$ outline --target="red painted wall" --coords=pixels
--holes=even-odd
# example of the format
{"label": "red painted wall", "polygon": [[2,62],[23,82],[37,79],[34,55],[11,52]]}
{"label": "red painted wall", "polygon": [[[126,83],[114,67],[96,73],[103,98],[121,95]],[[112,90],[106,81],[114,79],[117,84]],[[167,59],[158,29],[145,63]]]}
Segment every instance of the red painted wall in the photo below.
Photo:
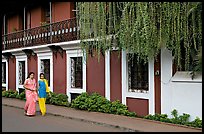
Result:
{"label": "red painted wall", "polygon": [[129,111],[134,112],[139,116],[144,116],[149,114],[149,103],[148,99],[144,99],[132,98],[127,97],[126,100],[128,108]]}
{"label": "red painted wall", "polygon": [[74,8],[74,3],[72,2],[53,2],[52,5],[52,22],[56,22],[65,20],[71,18],[73,18],[74,14],[74,12],[72,11]]}
{"label": "red painted wall", "polygon": [[42,8],[41,7],[37,7],[35,8],[34,8],[30,10],[31,14],[31,28],[37,27],[42,25],[41,24],[40,22],[42,22]]}
{"label": "red painted wall", "polygon": [[14,28],[18,30],[20,30],[21,29],[20,24],[20,16],[16,14],[16,15],[9,16],[7,19],[8,29],[8,33],[16,32],[14,30]]}
{"label": "red painted wall", "polygon": [[154,67],[154,71],[155,73],[158,69],[159,71],[159,75],[154,75],[154,81],[155,79],[154,83],[155,89],[154,87],[155,91],[155,113],[161,114],[161,67],[160,54],[157,56],[157,60],[155,60]]}
{"label": "red painted wall", "polygon": [[16,59],[15,58],[13,59],[10,58],[8,62],[8,80],[9,78],[8,83],[8,89],[11,90],[9,89],[16,90]]}
{"label": "red painted wall", "polygon": [[86,74],[87,80],[87,87],[86,89],[88,93],[96,92],[103,96],[105,96],[105,60],[104,56],[100,55],[100,59],[98,63],[98,58],[96,56],[92,57],[91,57],[90,53],[88,56],[87,63],[87,70]]}
{"label": "red painted wall", "polygon": [[[28,75],[30,71],[31,72],[34,72],[35,73],[34,77],[36,80],[37,82],[37,78],[38,78],[40,77],[36,74],[39,73],[37,71],[38,67],[37,62],[37,55],[33,56],[31,56],[31,58],[27,60],[28,64]],[[27,76],[26,77],[27,79]]]}
{"label": "red painted wall", "polygon": [[121,53],[118,53],[118,51],[111,51],[110,54],[110,100],[112,101],[116,100],[120,100],[121,103],[122,101],[122,95],[121,74]]}
{"label": "red painted wall", "polygon": [[53,70],[54,72],[53,71],[54,75],[53,73],[54,84],[53,82],[54,92],[57,93],[61,93],[66,94],[66,53],[67,52],[63,51],[63,59],[59,53],[55,54],[57,55],[53,54]]}

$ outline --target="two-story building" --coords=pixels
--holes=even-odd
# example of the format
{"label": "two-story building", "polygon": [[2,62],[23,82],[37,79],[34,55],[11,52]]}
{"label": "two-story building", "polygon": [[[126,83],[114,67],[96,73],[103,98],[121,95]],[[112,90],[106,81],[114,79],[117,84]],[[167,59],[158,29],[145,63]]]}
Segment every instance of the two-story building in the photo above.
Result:
{"label": "two-story building", "polygon": [[87,93],[97,92],[111,101],[120,100],[123,104],[127,105],[129,110],[135,112],[139,115],[143,115],[159,113],[164,113],[171,115],[172,109],[177,109],[179,113],[189,113],[193,119],[197,116],[202,119],[202,77],[198,77],[193,80],[189,77],[185,76],[185,72],[174,71],[173,60],[171,52],[165,48],[161,50],[161,54],[157,58],[152,60],[145,64],[137,64],[135,59],[129,59],[127,52],[114,50],[106,52],[100,55],[99,63],[97,57],[90,53],[83,53],[80,44],[80,40],[77,35],[81,28],[77,26],[76,9],[76,4],[73,2],[53,2],[33,3],[26,2],[17,10],[9,10],[3,15],[2,36],[2,88],[9,90],[15,90],[19,92],[23,92],[23,83],[29,72],[34,72],[37,81],[41,72],[45,73],[51,92],[67,94],[70,101],[82,92],[89,92]]}

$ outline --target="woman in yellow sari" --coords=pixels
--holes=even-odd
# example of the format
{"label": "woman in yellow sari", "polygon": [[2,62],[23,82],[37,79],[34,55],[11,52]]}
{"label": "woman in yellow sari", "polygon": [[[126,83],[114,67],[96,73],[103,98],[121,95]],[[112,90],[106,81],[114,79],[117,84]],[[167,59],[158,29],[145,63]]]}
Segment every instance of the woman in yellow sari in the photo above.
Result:
{"label": "woman in yellow sari", "polygon": [[39,105],[42,116],[44,116],[46,112],[46,107],[45,105],[47,93],[51,92],[50,91],[50,89],[49,89],[47,80],[45,78],[43,73],[40,73],[40,80],[38,82],[38,97]]}

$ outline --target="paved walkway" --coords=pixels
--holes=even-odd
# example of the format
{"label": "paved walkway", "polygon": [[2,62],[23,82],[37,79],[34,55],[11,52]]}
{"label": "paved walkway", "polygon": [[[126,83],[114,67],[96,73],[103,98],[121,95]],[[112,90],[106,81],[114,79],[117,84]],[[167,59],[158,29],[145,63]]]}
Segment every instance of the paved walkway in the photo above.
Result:
{"label": "paved walkway", "polygon": [[[50,114],[58,116],[62,116],[66,118],[89,122],[116,127],[130,131],[151,132],[202,132],[202,129],[196,128],[192,128],[184,126],[171,124],[170,123],[166,123],[155,121],[140,118],[136,118],[118,115],[108,114],[96,112],[91,112],[80,110],[78,110],[71,108],[61,106],[57,106],[48,104],[46,105],[47,109],[47,114]],[[15,107],[22,109],[22,115],[24,110],[23,109],[25,102],[25,101],[17,99],[9,98],[2,97],[2,105],[5,105]],[[37,104],[37,111],[39,111],[39,108]]]}

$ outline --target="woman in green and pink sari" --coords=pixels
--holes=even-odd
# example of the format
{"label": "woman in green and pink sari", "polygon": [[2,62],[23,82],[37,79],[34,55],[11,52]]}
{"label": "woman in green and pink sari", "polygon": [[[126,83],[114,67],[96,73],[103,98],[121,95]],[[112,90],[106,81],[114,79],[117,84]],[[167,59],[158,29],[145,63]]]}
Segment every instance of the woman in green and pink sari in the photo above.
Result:
{"label": "woman in green and pink sari", "polygon": [[34,116],[36,112],[36,102],[38,98],[36,84],[36,80],[34,78],[34,73],[32,72],[30,72],[27,79],[25,80],[24,85],[26,98],[26,102],[24,107],[25,113],[25,115],[30,116]]}

